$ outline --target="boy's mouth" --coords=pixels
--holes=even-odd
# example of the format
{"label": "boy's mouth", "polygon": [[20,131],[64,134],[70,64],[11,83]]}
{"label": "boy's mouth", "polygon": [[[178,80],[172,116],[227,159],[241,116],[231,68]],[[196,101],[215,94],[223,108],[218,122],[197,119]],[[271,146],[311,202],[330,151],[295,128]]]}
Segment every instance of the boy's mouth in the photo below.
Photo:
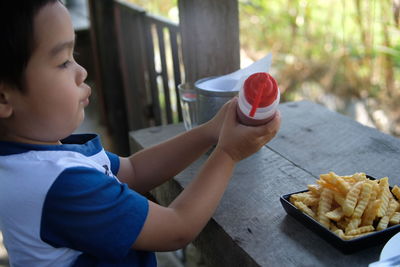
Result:
{"label": "boy's mouth", "polygon": [[91,94],[91,87],[89,85],[85,84],[83,84],[84,90],[85,88],[88,92],[86,96],[81,102],[84,106],[85,107],[89,104],[90,100],[89,102],[89,98]]}
{"label": "boy's mouth", "polygon": [[89,102],[89,97],[88,97],[84,100],[80,102],[82,103],[84,107],[88,106],[88,105],[90,101]]}

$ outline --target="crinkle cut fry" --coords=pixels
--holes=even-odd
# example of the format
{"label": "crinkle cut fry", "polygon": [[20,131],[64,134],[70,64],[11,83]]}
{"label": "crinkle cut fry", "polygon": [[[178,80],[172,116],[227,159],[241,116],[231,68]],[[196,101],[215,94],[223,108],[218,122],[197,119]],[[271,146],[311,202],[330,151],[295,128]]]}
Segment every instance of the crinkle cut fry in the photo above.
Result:
{"label": "crinkle cut fry", "polygon": [[318,185],[312,184],[308,184],[310,185],[307,185],[308,190],[312,193],[313,196],[315,196],[319,197],[322,191],[322,187]]}
{"label": "crinkle cut fry", "polygon": [[293,204],[300,210],[308,215],[313,218],[317,217],[316,216],[315,214],[307,205],[300,201],[295,201]]}
{"label": "crinkle cut fry", "polygon": [[374,220],[375,220],[377,212],[382,201],[380,199],[376,199],[376,200],[371,201],[368,205],[362,217],[362,220],[361,225],[363,226],[368,225],[372,225]]}
{"label": "crinkle cut fry", "polygon": [[352,218],[348,224],[347,225],[345,229],[345,233],[348,234],[348,232],[354,230],[358,228],[361,223],[361,218]]}
{"label": "crinkle cut fry", "polygon": [[332,185],[334,191],[338,191],[343,194],[346,195],[349,190],[350,190],[350,186],[349,183],[344,180],[344,179],[333,172],[331,172],[327,174],[322,174],[320,175],[320,179],[331,185]]}
{"label": "crinkle cut fry", "polygon": [[391,217],[389,221],[389,222],[391,225],[398,224],[400,223],[400,212],[394,212],[394,213]]}
{"label": "crinkle cut fry", "polygon": [[388,208],[385,215],[389,216],[390,217],[392,216],[395,211],[397,211],[400,205],[398,201],[393,198],[391,199],[390,199]]}
{"label": "crinkle cut fry", "polygon": [[382,217],[379,222],[376,228],[378,231],[383,230],[387,228],[389,223],[389,218],[390,220],[389,216],[386,215]]}
{"label": "crinkle cut fry", "polygon": [[390,199],[389,205],[387,209],[386,213],[380,220],[377,227],[377,230],[383,230],[387,228],[390,222],[392,216],[398,208],[399,207],[399,203],[394,199]]}
{"label": "crinkle cut fry", "polygon": [[351,216],[354,210],[357,203],[358,197],[360,193],[362,184],[362,182],[357,182],[350,190],[346,196],[346,199],[342,208],[345,216]]}
{"label": "crinkle cut fry", "polygon": [[336,202],[337,203],[341,206],[343,206],[345,201],[345,195],[344,197],[341,193],[337,192],[334,192],[334,199]]}
{"label": "crinkle cut fry", "polygon": [[370,196],[371,196],[372,186],[371,184],[364,182],[362,185],[362,187],[360,197],[361,200],[359,200],[355,209],[352,215],[352,217],[360,218],[361,217],[369,202]]}
{"label": "crinkle cut fry", "polygon": [[317,205],[319,200],[318,197],[314,196],[314,194],[309,191],[308,192],[304,192],[291,195],[290,197],[290,201],[293,203],[297,201],[303,202],[304,204],[308,206],[312,206]]}
{"label": "crinkle cut fry", "polygon": [[330,211],[332,203],[333,197],[333,191],[327,188],[324,188],[321,194],[317,212],[317,217],[318,221],[326,227],[329,228],[330,222],[329,218],[325,214]]}
{"label": "crinkle cut fry", "polygon": [[343,212],[341,207],[339,207],[335,209],[326,213],[325,215],[330,219],[337,222],[338,221],[343,218]]}
{"label": "crinkle cut fry", "polygon": [[[400,187],[395,185],[391,191],[387,177],[375,180],[368,179],[364,173],[356,173],[350,176],[339,176],[332,172],[327,174],[322,174],[316,185],[308,185],[309,193],[295,197],[302,199],[302,204],[308,209],[298,207],[298,209],[309,215],[315,214],[315,219],[340,237],[345,240],[350,240],[370,233],[376,231],[382,230],[392,225],[400,223]],[[349,188],[347,194],[343,194],[343,187],[339,191],[339,184],[342,179]],[[331,193],[327,202],[326,196],[327,192]],[[348,209],[347,214],[343,214],[345,209]],[[290,198],[293,204],[294,199]],[[321,213],[326,210],[325,214]]]}
{"label": "crinkle cut fry", "polygon": [[398,201],[400,201],[400,189],[396,184],[392,189],[392,193],[394,194]]}
{"label": "crinkle cut fry", "polygon": [[375,230],[373,226],[371,225],[367,225],[369,226],[364,226],[356,228],[356,229],[351,230],[346,234],[349,235],[358,235],[364,233],[371,232]]}
{"label": "crinkle cut fry", "polygon": [[380,188],[376,180],[372,181],[374,180],[369,180],[368,183],[372,185],[372,189],[371,194],[370,201],[372,201],[376,199],[377,199],[378,195],[380,191]]}
{"label": "crinkle cut fry", "polygon": [[379,185],[381,190],[379,195],[378,198],[382,200],[381,204],[379,207],[377,214],[378,217],[384,217],[388,208],[389,202],[391,197],[391,193],[389,189],[389,186],[387,181],[387,177],[381,179]]}

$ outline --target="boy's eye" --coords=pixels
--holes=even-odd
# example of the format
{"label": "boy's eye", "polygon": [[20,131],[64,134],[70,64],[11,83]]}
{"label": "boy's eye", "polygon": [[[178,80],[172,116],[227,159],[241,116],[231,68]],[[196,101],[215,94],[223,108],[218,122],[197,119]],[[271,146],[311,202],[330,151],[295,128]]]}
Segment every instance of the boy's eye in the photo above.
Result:
{"label": "boy's eye", "polygon": [[66,61],[59,66],[61,68],[67,68],[68,66],[71,62],[72,61],[68,60]]}

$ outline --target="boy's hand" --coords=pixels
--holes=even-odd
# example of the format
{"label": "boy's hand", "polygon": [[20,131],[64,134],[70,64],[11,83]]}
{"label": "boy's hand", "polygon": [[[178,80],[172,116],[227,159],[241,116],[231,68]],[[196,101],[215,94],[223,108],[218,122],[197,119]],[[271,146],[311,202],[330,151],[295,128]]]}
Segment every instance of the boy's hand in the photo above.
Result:
{"label": "boy's hand", "polygon": [[228,102],[224,104],[213,118],[204,124],[207,130],[207,134],[211,137],[215,145],[217,143],[219,138],[221,129],[225,119],[226,112],[229,106],[229,103],[233,101],[234,100],[229,100]]}
{"label": "boy's hand", "polygon": [[280,114],[278,110],[273,120],[267,124],[255,127],[247,126],[238,123],[236,115],[237,102],[237,98],[235,98],[229,102],[225,113],[225,119],[221,129],[219,140],[217,145],[217,149],[221,149],[231,157],[235,161],[239,161],[255,153],[275,136],[279,129],[280,125]]}

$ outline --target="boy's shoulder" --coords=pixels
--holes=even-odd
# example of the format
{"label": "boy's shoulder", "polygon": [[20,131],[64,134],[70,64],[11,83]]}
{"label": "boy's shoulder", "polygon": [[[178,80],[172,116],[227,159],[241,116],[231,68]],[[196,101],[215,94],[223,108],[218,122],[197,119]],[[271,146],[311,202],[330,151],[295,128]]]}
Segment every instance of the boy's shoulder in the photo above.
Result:
{"label": "boy's shoulder", "polygon": [[0,185],[0,206],[15,200],[23,200],[30,203],[41,203],[43,199],[55,185],[62,184],[76,190],[85,190],[85,188],[95,184],[108,182],[107,177],[115,178],[112,165],[116,165],[109,156],[103,149],[99,149],[94,145],[87,142],[81,144],[72,142],[57,146],[53,146],[13,144],[8,144],[9,147],[15,146],[14,152],[7,155],[0,155]]}
{"label": "boy's shoulder", "polygon": [[[38,186],[47,184],[51,185],[60,174],[66,170],[74,168],[89,168],[104,173],[104,169],[111,170],[112,166],[110,157],[103,149],[97,136],[77,135],[69,137],[67,141],[61,145],[39,145],[25,144],[6,142],[0,142],[0,172],[2,177],[9,177],[2,182],[15,184],[19,181],[18,177],[24,177],[23,183],[35,182]],[[15,180],[10,178],[15,176]],[[39,180],[37,177],[41,177]]]}

